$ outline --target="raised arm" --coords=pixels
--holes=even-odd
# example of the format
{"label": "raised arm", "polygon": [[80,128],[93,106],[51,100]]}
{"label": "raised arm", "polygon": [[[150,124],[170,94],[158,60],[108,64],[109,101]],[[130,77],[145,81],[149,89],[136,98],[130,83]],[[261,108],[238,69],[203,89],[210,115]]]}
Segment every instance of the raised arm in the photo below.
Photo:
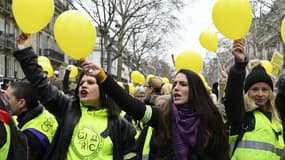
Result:
{"label": "raised arm", "polygon": [[153,108],[149,106],[146,106],[145,104],[129,95],[126,91],[119,86],[111,77],[106,75],[103,69],[91,62],[83,60],[81,60],[80,63],[85,73],[96,77],[100,87],[102,87],[107,94],[118,104],[120,108],[136,119],[144,122],[148,124],[153,126],[157,124],[158,122],[159,112],[157,108]]}
{"label": "raised arm", "polygon": [[224,101],[227,117],[232,130],[232,132],[239,131],[241,127],[245,113],[244,103],[243,98],[243,89],[244,85],[243,85],[245,77],[246,72],[245,67],[246,69],[247,61],[245,55],[245,49],[243,41],[239,40],[241,41],[235,41],[233,45],[232,52],[233,55],[235,59],[235,63],[231,68],[229,73],[226,87],[225,92],[225,101]]}
{"label": "raised arm", "polygon": [[56,87],[51,85],[49,82],[47,77],[40,66],[37,61],[37,56],[34,52],[29,41],[30,41],[30,37],[24,34],[22,34],[18,37],[17,42],[19,50],[15,51],[14,55],[17,60],[19,61],[24,73],[26,77],[31,83],[35,89],[35,94],[37,94],[39,99],[48,109],[51,112],[57,116],[62,116],[65,112],[66,109],[63,107],[67,106],[69,99],[60,92]]}
{"label": "raised arm", "polygon": [[279,76],[278,80],[276,84],[276,86],[278,90],[275,103],[277,109],[280,115],[283,122],[284,124],[285,122],[285,71],[283,71]]}
{"label": "raised arm", "polygon": [[72,69],[68,68],[65,70],[65,72],[63,80],[63,91],[65,94],[69,93],[69,89],[70,91],[69,86],[70,81],[69,83],[69,77],[71,70]]}
{"label": "raised arm", "polygon": [[218,85],[218,103],[222,103],[222,99],[223,99],[225,93],[225,89],[228,76],[226,72],[225,71],[221,71],[219,78]]}

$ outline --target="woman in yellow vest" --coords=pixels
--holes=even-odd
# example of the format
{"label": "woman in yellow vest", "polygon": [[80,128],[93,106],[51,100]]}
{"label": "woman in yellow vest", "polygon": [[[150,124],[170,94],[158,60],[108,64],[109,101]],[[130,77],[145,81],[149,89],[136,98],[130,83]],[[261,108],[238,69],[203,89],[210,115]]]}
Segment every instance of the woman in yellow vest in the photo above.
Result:
{"label": "woman in yellow vest", "polygon": [[150,138],[150,147],[148,159],[155,160],[194,160],[198,159],[205,160],[210,160],[214,159],[221,160],[228,160],[228,143],[224,125],[216,107],[209,95],[199,75],[192,71],[183,69],[179,71],[176,75],[171,95],[172,95],[171,103],[165,107],[161,107],[149,106],[127,94],[110,76],[106,75],[102,68],[91,62],[83,60],[80,63],[84,71],[90,75],[95,76],[99,84],[116,103],[127,113],[136,119],[139,120],[154,128]]}
{"label": "woman in yellow vest", "polygon": [[136,143],[134,137],[136,133],[135,129],[125,120],[119,116],[117,107],[105,93],[99,87],[96,78],[87,74],[81,74],[78,85],[73,96],[66,96],[54,86],[49,83],[47,78],[42,69],[37,62],[37,56],[30,45],[26,45],[30,37],[22,33],[17,40],[19,50],[14,53],[14,55],[19,62],[27,78],[31,83],[40,100],[50,112],[54,114],[59,122],[59,125],[53,140],[51,147],[45,157],[46,160],[111,160],[136,159]]}
{"label": "woman in yellow vest", "polygon": [[[246,67],[248,62],[245,55],[245,45],[243,40],[234,41],[232,52],[235,59],[235,63],[230,70],[225,93],[225,106],[230,128],[230,142],[231,148],[230,153],[233,160],[239,159],[240,160],[280,160],[284,152],[283,127],[275,105],[273,90],[273,83],[270,77],[266,72],[264,68],[258,60],[253,61],[248,65],[252,70],[245,79],[246,71]],[[279,100],[279,103],[284,105],[285,98]]]}

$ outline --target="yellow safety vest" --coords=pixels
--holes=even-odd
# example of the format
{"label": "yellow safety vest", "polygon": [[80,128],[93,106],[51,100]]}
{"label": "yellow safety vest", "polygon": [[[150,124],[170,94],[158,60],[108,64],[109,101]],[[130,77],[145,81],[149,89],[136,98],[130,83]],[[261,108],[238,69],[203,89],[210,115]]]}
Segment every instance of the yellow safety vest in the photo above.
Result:
{"label": "yellow safety vest", "polygon": [[[279,121],[272,120],[272,123],[261,111],[256,110],[253,113],[255,120],[255,126],[254,130],[245,132],[241,140],[238,144],[234,154],[231,159],[234,160],[280,160],[280,157],[284,154],[284,150],[283,131],[282,125]],[[231,151],[233,150],[235,142],[237,138],[237,135],[230,136],[230,143]]]}
{"label": "yellow safety vest", "polygon": [[7,124],[4,124],[6,131],[6,133],[7,137],[6,142],[0,149],[0,160],[7,160],[10,146],[11,141],[10,128]]}
{"label": "yellow safety vest", "polygon": [[108,136],[104,138],[101,134],[108,126],[108,113],[107,109],[102,109],[94,111],[90,111],[85,107],[81,103],[81,112],[82,114],[79,120],[74,129],[71,141],[69,145],[68,151],[66,156],[66,160],[94,160],[92,159],[101,160],[113,160],[113,144],[111,138]]}
{"label": "yellow safety vest", "polygon": [[21,129],[23,131],[30,128],[35,129],[45,135],[48,139],[51,144],[51,142],[53,137],[56,131],[58,124],[54,116],[50,113],[44,109],[43,112],[36,117],[32,119],[26,123],[25,123]]}
{"label": "yellow safety vest", "polygon": [[149,126],[147,129],[147,132],[143,148],[142,156],[142,160],[147,160],[149,159],[150,145],[151,138],[152,136],[153,128]]}

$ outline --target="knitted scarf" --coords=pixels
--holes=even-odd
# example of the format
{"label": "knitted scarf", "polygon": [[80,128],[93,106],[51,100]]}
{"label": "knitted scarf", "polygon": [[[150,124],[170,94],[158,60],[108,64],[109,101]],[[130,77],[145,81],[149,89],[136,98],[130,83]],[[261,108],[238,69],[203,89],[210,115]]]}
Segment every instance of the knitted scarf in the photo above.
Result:
{"label": "knitted scarf", "polygon": [[181,160],[187,160],[192,155],[189,155],[191,149],[192,151],[194,147],[195,147],[198,135],[198,133],[200,121],[197,115],[197,114],[191,106],[187,105],[183,105],[177,106],[174,104],[172,105],[173,119],[172,123],[173,141],[173,148],[177,157]]}

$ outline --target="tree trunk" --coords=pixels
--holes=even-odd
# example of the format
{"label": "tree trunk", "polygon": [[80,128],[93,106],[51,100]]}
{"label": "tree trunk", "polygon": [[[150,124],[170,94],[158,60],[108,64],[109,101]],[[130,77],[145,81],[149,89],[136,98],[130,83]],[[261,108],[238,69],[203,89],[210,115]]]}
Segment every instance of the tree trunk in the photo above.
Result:
{"label": "tree trunk", "polygon": [[102,35],[100,41],[101,45],[100,43],[101,47],[100,45],[101,49],[100,47],[101,51],[101,55],[100,59],[101,67],[104,68],[104,47],[103,38]]}
{"label": "tree trunk", "polygon": [[121,77],[122,71],[122,65],[123,63],[122,54],[119,58],[118,56],[117,70],[117,79],[118,81],[122,81],[122,75]]}
{"label": "tree trunk", "polygon": [[112,52],[108,50],[107,51],[107,73],[111,73],[112,63],[111,58],[112,60],[111,55],[112,57]]}
{"label": "tree trunk", "polygon": [[121,31],[119,35],[118,42],[118,51],[117,56],[118,54],[117,67],[117,80],[120,81],[122,80],[122,73],[123,57],[123,40],[125,35],[124,31],[125,33],[125,27],[123,24]]}
{"label": "tree trunk", "polygon": [[109,44],[109,38],[110,38],[108,34],[104,35],[104,44],[107,55],[106,64],[107,62],[107,73],[111,73],[112,63],[111,58],[112,60],[112,53],[111,49],[112,45]]}

